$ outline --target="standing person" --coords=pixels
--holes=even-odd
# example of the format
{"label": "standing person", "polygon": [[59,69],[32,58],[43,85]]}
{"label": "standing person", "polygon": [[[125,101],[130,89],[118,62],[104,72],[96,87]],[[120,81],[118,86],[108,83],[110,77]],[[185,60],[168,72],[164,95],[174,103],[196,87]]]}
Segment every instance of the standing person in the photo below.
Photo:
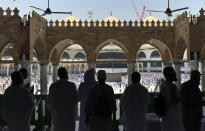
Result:
{"label": "standing person", "polygon": [[11,74],[12,83],[11,86],[7,88],[3,97],[2,110],[2,115],[8,125],[9,131],[30,131],[30,121],[33,109],[34,109],[34,104],[35,104],[33,96],[26,90],[23,84],[23,79],[22,74],[18,71],[16,71]]}
{"label": "standing person", "polygon": [[90,129],[90,131],[111,131],[112,125],[112,112],[113,114],[116,110],[116,105],[115,101],[113,88],[105,83],[106,79],[106,72],[103,70],[99,70],[97,74],[98,82],[97,86],[92,89],[88,96],[85,107],[86,118],[86,122]]}
{"label": "standing person", "polygon": [[184,131],[184,129],[181,116],[180,102],[180,95],[178,87],[172,82],[177,81],[176,74],[176,73],[173,68],[169,66],[164,68],[163,73],[166,80],[163,82],[160,88],[160,92],[165,99],[167,107],[166,106],[166,110],[167,108],[165,116],[162,117],[162,125],[163,131]]}
{"label": "standing person", "polygon": [[86,71],[84,75],[84,82],[81,83],[78,90],[78,93],[80,101],[80,118],[79,131],[89,131],[88,125],[87,127],[85,123],[86,117],[86,115],[84,111],[85,111],[85,103],[87,99],[89,92],[90,94],[91,89],[95,87],[97,84],[97,83],[95,79],[95,71],[94,69],[90,69]]}
{"label": "standing person", "polygon": [[140,73],[136,72],[133,72],[131,77],[132,79],[132,84],[126,88],[124,93],[121,99],[121,103],[124,114],[125,124],[125,130],[128,131],[145,131],[146,119],[146,112],[148,108],[148,105],[150,101],[150,97],[147,88],[140,84],[141,77]]}
{"label": "standing person", "polygon": [[46,105],[49,110],[50,108],[50,110],[52,114],[52,125],[53,131],[75,131],[75,121],[77,109],[77,104],[78,100],[77,91],[76,87],[74,83],[68,81],[68,75],[66,69],[63,67],[62,67],[58,69],[58,76],[61,79],[51,84],[49,91],[49,94],[46,100]]}
{"label": "standing person", "polygon": [[33,94],[34,92],[34,86],[30,87],[30,83],[27,78],[28,78],[28,73],[27,69],[23,68],[22,68],[18,71],[21,72],[23,77],[24,83],[26,89]]}
{"label": "standing person", "polygon": [[182,115],[184,126],[186,131],[200,131],[201,126],[202,112],[202,105],[204,105],[205,103],[202,99],[202,94],[199,88],[200,82],[200,75],[201,75],[199,71],[198,70],[195,70],[191,71],[191,76],[190,80],[182,84],[181,88],[182,104]]}

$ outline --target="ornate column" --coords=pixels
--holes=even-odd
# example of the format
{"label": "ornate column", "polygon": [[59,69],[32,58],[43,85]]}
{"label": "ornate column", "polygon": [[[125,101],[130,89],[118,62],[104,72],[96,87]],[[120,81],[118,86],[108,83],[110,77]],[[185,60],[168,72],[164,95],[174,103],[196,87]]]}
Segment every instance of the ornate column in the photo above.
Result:
{"label": "ornate column", "polygon": [[128,72],[127,70],[128,74],[128,84],[129,86],[132,82],[131,78],[131,74],[135,71],[136,66],[136,62],[129,62],[128,65]]}
{"label": "ornate column", "polygon": [[46,95],[47,93],[47,81],[48,67],[48,62],[44,62],[40,63],[40,79],[41,93],[42,95]]}
{"label": "ornate column", "polygon": [[173,62],[173,63],[176,74],[177,79],[176,83],[178,87],[181,85],[181,62],[180,61],[177,61]]}
{"label": "ornate column", "polygon": [[204,74],[200,77],[202,77],[201,80],[202,91],[205,91],[205,76],[204,71],[205,61],[200,61],[199,65],[200,63],[199,67],[201,68],[199,69],[201,74]]}
{"label": "ornate column", "polygon": [[53,64],[52,62],[53,70],[53,82],[57,81],[58,79],[58,72],[57,74],[58,70],[59,64],[58,62],[54,62]]}

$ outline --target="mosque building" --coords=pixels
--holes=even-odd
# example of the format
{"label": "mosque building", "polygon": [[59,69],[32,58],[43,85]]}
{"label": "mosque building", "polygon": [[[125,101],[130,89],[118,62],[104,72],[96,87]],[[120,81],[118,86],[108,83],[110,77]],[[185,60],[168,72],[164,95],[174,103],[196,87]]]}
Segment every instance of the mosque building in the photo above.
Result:
{"label": "mosque building", "polygon": [[[128,83],[130,83],[130,74],[135,70],[142,72],[155,72],[161,73],[164,66],[172,64],[177,72],[177,77],[181,79],[181,73],[188,73],[190,70],[199,68],[203,73],[204,67],[203,59],[205,58],[203,42],[204,40],[202,36],[203,30],[204,10],[200,9],[200,16],[196,18],[195,16],[190,15],[186,12],[180,15],[172,21],[159,20],[150,15],[139,22],[137,21],[122,21],[112,15],[112,11],[108,17],[101,21],[93,18],[93,13],[91,7],[88,11],[88,19],[84,21],[74,17],[72,14],[62,20],[48,21],[34,11],[24,19],[19,16],[19,10],[17,9],[12,10],[8,8],[7,10],[0,9],[0,26],[3,30],[0,32],[2,39],[0,42],[1,60],[1,75],[8,76],[13,71],[18,69],[21,67],[25,67],[29,69],[29,73],[34,77],[37,75],[39,79],[41,93],[46,94],[48,90],[47,88],[48,82],[47,75],[53,75],[52,81],[57,80],[57,68],[60,66],[65,66],[70,74],[83,74],[88,68],[104,69],[109,73],[116,73],[128,76]],[[203,78],[202,84],[205,83],[205,78]],[[178,81],[178,85],[182,82]]]}

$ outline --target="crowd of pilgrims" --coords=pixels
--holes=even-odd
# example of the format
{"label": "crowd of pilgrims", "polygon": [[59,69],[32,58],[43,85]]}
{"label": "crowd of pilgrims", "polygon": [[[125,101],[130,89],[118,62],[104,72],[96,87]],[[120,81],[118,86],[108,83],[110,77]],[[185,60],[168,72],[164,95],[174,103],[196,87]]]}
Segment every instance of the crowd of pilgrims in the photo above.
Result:
{"label": "crowd of pilgrims", "polygon": [[[96,81],[94,68],[86,71],[83,78],[85,82],[81,82],[77,91],[76,84],[68,80],[67,70],[63,67],[58,69],[58,74],[59,80],[58,80],[50,85],[48,95],[46,99],[46,109],[51,112],[52,116],[51,123],[51,131],[75,131],[75,124],[77,113],[77,103],[80,102],[80,118],[79,131],[112,131],[112,114],[117,110],[113,87],[105,83],[106,79],[106,72],[103,70],[99,70],[97,74],[97,81]],[[161,126],[163,131],[200,131],[202,116],[202,107],[205,103],[202,98],[202,94],[199,87],[200,83],[200,77],[202,74],[197,70],[191,71],[190,79],[182,84],[180,89],[175,83],[177,80],[176,73],[173,67],[169,66],[164,68],[163,72],[164,80],[160,85],[160,93],[154,101],[155,105],[158,101],[158,108],[163,109],[159,112],[155,112],[158,116],[162,118],[162,124]],[[40,103],[35,98],[30,83],[26,81],[28,74],[26,69],[23,68],[18,71],[14,71],[11,75],[11,85],[6,90],[3,96],[1,108],[1,114],[4,120],[7,122],[9,131],[30,131],[30,121],[33,110]],[[146,131],[146,114],[149,104],[151,101],[148,89],[140,83],[141,79],[141,74],[138,72],[133,72],[131,75],[132,84],[128,85],[120,99],[123,115],[120,122],[124,125],[125,131]],[[163,106],[159,105],[163,103]]]}
{"label": "crowd of pilgrims", "polygon": [[[153,92],[155,88],[159,83],[160,78],[161,79],[164,79],[164,77],[162,73],[150,72],[144,72],[142,73],[141,74],[141,84],[146,87],[148,88],[149,92]],[[122,76],[121,78],[121,82],[106,82],[113,87],[115,94],[119,94],[123,93],[128,83],[128,76]],[[11,77],[9,76],[0,76],[0,94],[3,94],[8,87],[10,86],[11,82]],[[40,75],[31,75],[31,85],[35,86],[34,87],[34,94],[40,94]],[[69,81],[71,81],[75,83],[77,88],[79,87],[80,83],[84,81],[83,76],[84,78],[84,74],[83,73],[79,74],[69,74]],[[189,80],[190,76],[191,75],[187,74],[182,73],[181,76],[181,83],[185,82],[185,81]],[[48,75],[48,89],[53,81],[52,76],[53,75]]]}

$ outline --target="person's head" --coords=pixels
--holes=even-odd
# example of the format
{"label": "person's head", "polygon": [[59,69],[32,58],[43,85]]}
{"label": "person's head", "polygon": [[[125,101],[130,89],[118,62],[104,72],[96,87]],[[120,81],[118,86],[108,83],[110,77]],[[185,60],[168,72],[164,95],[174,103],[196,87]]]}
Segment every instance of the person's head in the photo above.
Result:
{"label": "person's head", "polygon": [[173,67],[169,66],[168,66],[164,68],[163,73],[166,80],[171,82],[176,81],[177,81],[175,69],[174,71]]}
{"label": "person's head", "polygon": [[84,81],[85,83],[89,83],[95,81],[95,69],[90,69],[86,71],[84,75]]}
{"label": "person's head", "polygon": [[22,67],[19,71],[21,74],[22,72],[23,79],[27,79],[28,75],[27,69],[23,68]]}
{"label": "person's head", "polygon": [[141,79],[141,76],[139,72],[133,72],[131,76],[132,80],[132,83],[139,83]]}
{"label": "person's head", "polygon": [[11,74],[12,84],[13,86],[18,85],[22,85],[23,83],[23,78],[22,73],[19,72],[19,71],[15,71]]}
{"label": "person's head", "polygon": [[58,70],[58,75],[60,79],[66,79],[67,81],[68,77],[67,71],[64,67],[60,67]]}
{"label": "person's head", "polygon": [[98,82],[100,83],[104,83],[106,79],[106,74],[105,70],[99,70],[97,74]]}
{"label": "person's head", "polygon": [[195,83],[199,85],[200,83],[200,77],[201,75],[199,71],[197,70],[192,70],[191,73],[190,79],[195,82],[197,82]]}

